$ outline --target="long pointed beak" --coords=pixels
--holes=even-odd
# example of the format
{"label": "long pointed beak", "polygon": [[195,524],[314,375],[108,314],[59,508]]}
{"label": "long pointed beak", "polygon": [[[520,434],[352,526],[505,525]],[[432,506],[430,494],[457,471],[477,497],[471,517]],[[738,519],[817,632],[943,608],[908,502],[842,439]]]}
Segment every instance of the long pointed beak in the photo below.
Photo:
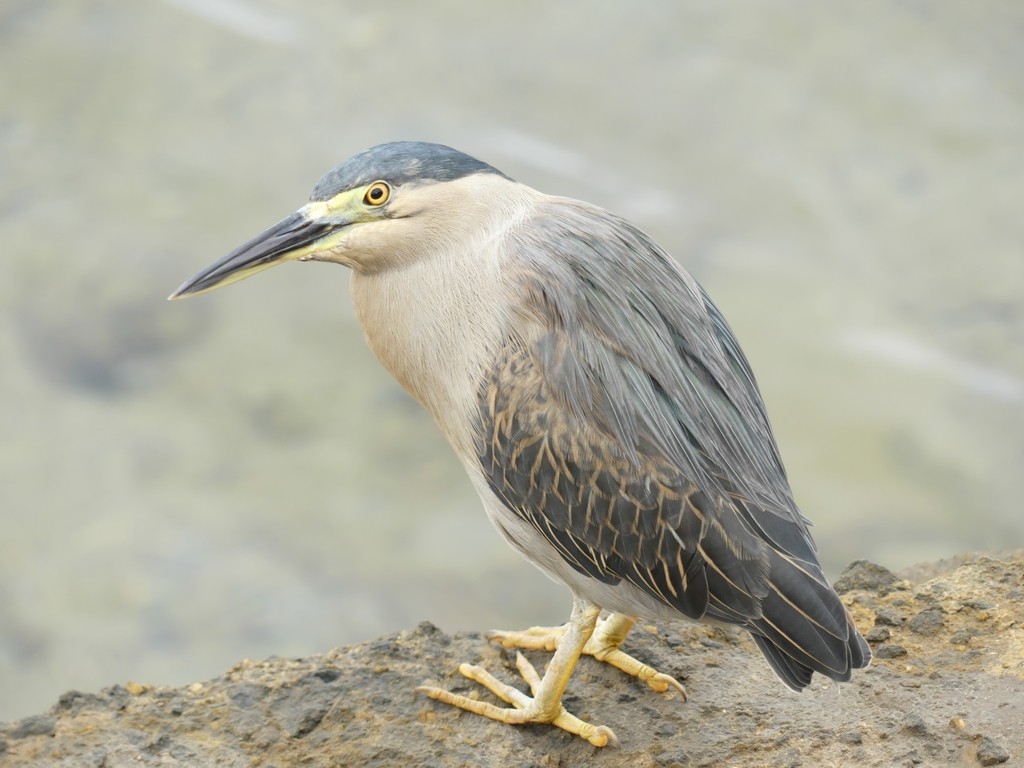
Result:
{"label": "long pointed beak", "polygon": [[300,258],[317,250],[315,243],[331,231],[345,225],[337,220],[327,220],[313,214],[313,205],[308,205],[285,218],[262,233],[190,278],[168,297],[170,301],[206,292],[236,282],[279,263]]}

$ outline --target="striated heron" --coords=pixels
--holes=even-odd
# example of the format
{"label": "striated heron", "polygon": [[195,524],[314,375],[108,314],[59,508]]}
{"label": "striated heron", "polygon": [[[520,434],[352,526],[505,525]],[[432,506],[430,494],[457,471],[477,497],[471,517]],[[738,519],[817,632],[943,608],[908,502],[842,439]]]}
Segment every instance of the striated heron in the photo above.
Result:
{"label": "striated heron", "polygon": [[209,291],[285,261],[327,261],[349,266],[355,312],[371,349],[398,382],[431,413],[467,471],[490,519],[510,544],[552,578],[568,585],[574,598],[571,619],[562,627],[490,634],[504,646],[555,651],[542,677],[520,653],[516,662],[533,696],[501,682],[480,667],[463,664],[459,670],[511,706],[504,707],[427,686],[419,689],[434,699],[507,723],[553,723],[601,747],[616,738],[609,728],[584,722],[567,712],[560,701],[580,654],[589,654],[661,690],[685,692],[681,684],[624,653],[619,647],[637,618],[701,620],[745,627],[781,681],[796,691],[807,687],[814,671],[841,682],[870,661],[870,650],[820,568],[806,519],[795,504],[752,371],[725,319],[699,284],[636,226],[594,205],[541,193],[448,146],[399,141],[370,148],[331,170],[316,184],[309,203],[190,279],[170,299]]}

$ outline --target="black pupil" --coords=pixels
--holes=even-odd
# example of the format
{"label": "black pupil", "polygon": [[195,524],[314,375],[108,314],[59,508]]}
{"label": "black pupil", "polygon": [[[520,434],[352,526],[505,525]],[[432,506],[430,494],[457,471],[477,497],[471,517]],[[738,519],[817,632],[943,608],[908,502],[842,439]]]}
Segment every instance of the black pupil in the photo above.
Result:
{"label": "black pupil", "polygon": [[372,200],[379,200],[383,195],[383,189],[379,187],[375,187],[370,192],[370,196]]}

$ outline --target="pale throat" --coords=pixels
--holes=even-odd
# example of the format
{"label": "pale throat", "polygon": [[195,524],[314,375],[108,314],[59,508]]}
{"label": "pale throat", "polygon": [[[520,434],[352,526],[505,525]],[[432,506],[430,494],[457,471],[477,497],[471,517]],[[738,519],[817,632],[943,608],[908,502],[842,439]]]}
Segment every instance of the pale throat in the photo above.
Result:
{"label": "pale throat", "polygon": [[459,455],[474,450],[473,426],[477,420],[480,383],[493,361],[497,344],[505,335],[507,322],[501,284],[500,267],[492,254],[468,251],[464,253],[446,253],[412,263],[402,268],[371,273],[352,272],[351,287],[355,312],[371,350],[402,387],[428,410]]}

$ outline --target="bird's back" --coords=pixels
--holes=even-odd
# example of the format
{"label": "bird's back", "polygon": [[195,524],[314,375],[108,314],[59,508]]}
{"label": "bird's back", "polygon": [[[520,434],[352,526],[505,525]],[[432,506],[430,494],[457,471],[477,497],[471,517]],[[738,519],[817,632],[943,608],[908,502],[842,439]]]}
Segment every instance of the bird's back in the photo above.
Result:
{"label": "bird's back", "polygon": [[544,544],[562,562],[545,567],[598,605],[630,615],[679,615],[746,626],[778,675],[797,691],[807,685],[814,670],[841,681],[868,662],[870,652],[820,569],[805,520],[794,502],[753,375],[727,323],[699,285],[639,230],[597,208],[551,197],[526,225],[510,232],[503,277],[515,309],[512,324],[480,389],[479,465],[488,486],[518,526],[512,540],[529,530],[535,543],[514,542],[527,553]]}

